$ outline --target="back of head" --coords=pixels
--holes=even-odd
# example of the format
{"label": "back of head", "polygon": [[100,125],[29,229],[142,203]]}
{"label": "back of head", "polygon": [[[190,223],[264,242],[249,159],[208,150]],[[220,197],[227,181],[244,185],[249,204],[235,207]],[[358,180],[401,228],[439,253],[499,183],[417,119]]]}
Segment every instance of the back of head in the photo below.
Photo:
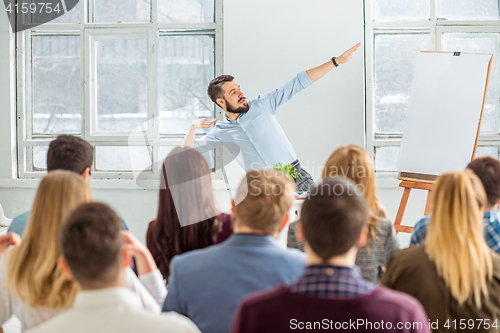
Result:
{"label": "back of head", "polygon": [[310,190],[310,194],[304,201],[301,212],[301,221],[305,239],[307,243],[313,251],[325,261],[335,256],[343,254],[355,246],[360,235],[362,228],[367,226],[368,212],[365,200],[362,193],[358,193],[354,183],[343,177],[332,177],[324,180],[318,185]]}
{"label": "back of head", "polygon": [[473,296],[476,303],[480,308],[481,292],[487,296],[486,279],[492,277],[492,261],[490,251],[484,239],[482,215],[480,209],[486,202],[486,196],[480,180],[470,171],[444,174],[438,178],[433,191],[433,209],[429,224],[425,246],[426,252],[431,260],[435,262],[438,273],[442,276],[454,297],[461,303]]}
{"label": "back of head", "polygon": [[497,204],[500,199],[500,162],[498,159],[488,156],[483,156],[485,157],[480,157],[470,162],[466,169],[472,170],[481,181],[485,190],[487,198],[487,208],[493,208]]}
{"label": "back of head", "polygon": [[93,201],[92,192],[81,176],[73,172],[60,170],[56,170],[47,174],[42,180],[36,194],[22,243],[10,252],[6,280],[8,284],[12,286],[20,298],[26,301],[32,306],[38,305],[53,308],[65,307],[71,304],[77,289],[72,282],[66,280],[57,266],[57,260],[61,254],[58,240],[58,234],[65,220],[72,210],[81,204]]}
{"label": "back of head", "polygon": [[323,170],[322,178],[338,176],[345,177],[351,180],[361,188],[364,194],[369,213],[369,241],[377,238],[375,232],[380,219],[379,214],[379,205],[376,193],[375,177],[373,165],[369,154],[361,147],[355,145],[339,146],[331,155],[328,159]]}
{"label": "back of head", "polygon": [[121,268],[121,257],[123,246],[123,238],[121,234],[121,220],[113,210],[108,206],[104,204],[95,202],[82,205],[75,210],[68,218],[65,224],[61,230],[59,239],[62,253],[75,279],[85,288],[98,288],[106,286],[116,281]]}
{"label": "back of head", "polygon": [[279,171],[271,169],[256,169],[248,172],[240,184],[235,197],[236,208],[235,206],[236,217],[235,224],[244,225],[253,229],[261,231],[267,234],[273,234],[280,230],[281,225],[289,210],[294,199],[295,184],[289,176]]}
{"label": "back of head", "polygon": [[210,171],[204,157],[196,150],[186,147],[177,147],[168,155],[163,164],[159,200],[159,207],[156,222],[148,231],[147,242],[148,247],[152,253],[163,276],[167,279],[169,272],[169,264],[172,257],[185,252],[206,247],[215,243],[220,223],[216,218],[220,213],[215,204]]}
{"label": "back of head", "polygon": [[59,135],[55,140],[50,143],[47,155],[47,168],[48,172],[58,169],[72,171],[82,175],[86,168],[91,168],[93,161],[93,147],[86,141],[73,135]]}
{"label": "back of head", "polygon": [[230,75],[220,75],[212,80],[209,84],[207,91],[207,93],[210,98],[213,102],[217,104],[217,98],[222,98],[223,96],[222,85],[227,82],[230,82],[234,80],[234,77]]}

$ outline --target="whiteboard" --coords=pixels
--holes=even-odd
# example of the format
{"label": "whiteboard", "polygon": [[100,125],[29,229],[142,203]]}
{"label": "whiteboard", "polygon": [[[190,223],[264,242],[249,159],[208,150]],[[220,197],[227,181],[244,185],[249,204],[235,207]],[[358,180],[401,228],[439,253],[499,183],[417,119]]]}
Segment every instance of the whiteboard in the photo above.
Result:
{"label": "whiteboard", "polygon": [[471,160],[476,140],[477,131],[482,109],[489,65],[492,55],[476,54],[461,54],[457,57],[452,53],[431,53],[423,52],[418,55],[413,80],[409,108],[407,114],[398,160],[398,171],[403,172],[436,175],[452,171],[463,170]]}

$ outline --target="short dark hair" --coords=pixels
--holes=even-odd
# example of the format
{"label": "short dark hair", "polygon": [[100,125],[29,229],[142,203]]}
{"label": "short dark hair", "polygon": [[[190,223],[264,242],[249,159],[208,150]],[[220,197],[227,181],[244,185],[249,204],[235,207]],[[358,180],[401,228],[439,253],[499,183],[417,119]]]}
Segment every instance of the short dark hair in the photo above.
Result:
{"label": "short dark hair", "polygon": [[115,281],[120,271],[121,259],[123,244],[123,237],[121,234],[121,220],[113,210],[108,206],[102,203],[93,202],[79,206],[67,219],[60,232],[60,240],[61,251],[75,279],[84,287],[99,287],[111,283]]}
{"label": "short dark hair", "polygon": [[47,155],[47,171],[58,170],[58,169],[72,171],[82,174],[86,168],[91,168],[93,161],[93,147],[86,141],[78,137],[70,135],[59,135],[55,140],[50,143]]}
{"label": "short dark hair", "polygon": [[212,80],[209,84],[207,91],[208,95],[212,101],[216,104],[217,104],[216,100],[223,97],[222,89],[222,85],[227,82],[230,82],[234,80],[234,77],[230,75],[220,75]]}
{"label": "short dark hair", "polygon": [[473,171],[478,177],[482,183],[486,193],[488,206],[494,206],[500,199],[500,162],[498,159],[488,156],[484,156],[473,160],[468,164],[467,168]]}
{"label": "short dark hair", "polygon": [[363,195],[353,182],[343,177],[332,177],[326,179],[316,186],[311,189],[309,194],[303,204],[301,214],[301,221],[304,234],[306,241],[313,251],[323,259],[326,260],[334,256],[344,254],[350,249],[355,246],[363,227],[367,225],[368,219],[368,209]]}

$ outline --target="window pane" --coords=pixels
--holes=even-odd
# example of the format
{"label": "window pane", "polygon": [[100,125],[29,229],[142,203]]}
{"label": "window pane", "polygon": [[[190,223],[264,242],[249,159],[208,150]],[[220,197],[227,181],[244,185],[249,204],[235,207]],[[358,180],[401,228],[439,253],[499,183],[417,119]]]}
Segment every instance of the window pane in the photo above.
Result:
{"label": "window pane", "polygon": [[33,147],[33,169],[45,169],[46,171],[47,165],[47,158],[48,146],[37,146]]}
{"label": "window pane", "polygon": [[499,54],[500,38],[500,34],[490,34],[471,33],[467,34],[444,34],[442,39],[443,51],[450,51],[448,52],[458,51],[472,53],[485,53],[494,55],[490,75],[487,94],[484,107],[481,129],[481,133],[497,133],[500,127],[497,120],[498,118],[497,114],[499,109],[498,102],[499,104],[500,90],[499,92],[500,68],[499,63],[500,59]]}
{"label": "window pane", "polygon": [[[68,12],[62,16],[50,22],[53,23],[79,23],[80,21],[80,2],[78,2],[75,7],[71,9],[67,8]],[[68,1],[66,1],[67,7],[68,5]]]}
{"label": "window pane", "polygon": [[374,159],[375,163],[375,172],[393,172],[397,171],[397,161],[400,147],[375,147],[375,155]]}
{"label": "window pane", "polygon": [[486,156],[491,156],[497,158],[499,158],[500,154],[499,153],[499,147],[487,146],[483,147],[477,147],[476,155],[476,159],[477,157]]}
{"label": "window pane", "polygon": [[[200,117],[210,118],[214,116],[214,104],[209,98],[206,91],[210,81],[214,76],[214,45],[212,36],[180,36],[172,37],[160,37],[159,76],[159,98],[160,132],[164,134],[184,134],[193,120]],[[197,133],[202,133],[201,128]]]}
{"label": "window pane", "polygon": [[33,74],[32,78],[33,100],[33,134],[80,133],[81,128],[80,91],[80,36],[34,36],[32,40],[32,52]]}
{"label": "window pane", "polygon": [[96,46],[97,52],[96,62],[97,66],[97,132],[111,132],[130,131],[147,121],[147,39],[126,39],[124,40],[112,40],[98,41]]}
{"label": "window pane", "polygon": [[96,170],[101,171],[134,171],[151,170],[152,159],[151,158],[151,147],[141,146],[95,146],[96,166]]}
{"label": "window pane", "polygon": [[384,21],[395,20],[399,21],[404,20],[429,19],[430,15],[430,0],[404,0],[400,1],[388,0],[374,0],[374,21]]}
{"label": "window pane", "polygon": [[[95,0],[94,22],[99,23],[114,23],[121,22],[125,23],[144,22],[150,22],[150,0]],[[161,0],[158,2],[162,2],[165,0]]]}
{"label": "window pane", "polygon": [[159,14],[158,17],[160,23],[195,23],[214,22],[214,13],[215,11],[214,0],[177,0],[175,1],[158,1]]}
{"label": "window pane", "polygon": [[414,68],[418,53],[423,50],[430,50],[430,35],[427,34],[375,35],[375,53],[374,57],[375,77],[374,91],[375,109],[375,133],[402,133],[409,101]]}
{"label": "window pane", "polygon": [[492,20],[499,19],[499,13],[498,0],[437,0],[438,8],[438,17],[443,19],[454,20]]}

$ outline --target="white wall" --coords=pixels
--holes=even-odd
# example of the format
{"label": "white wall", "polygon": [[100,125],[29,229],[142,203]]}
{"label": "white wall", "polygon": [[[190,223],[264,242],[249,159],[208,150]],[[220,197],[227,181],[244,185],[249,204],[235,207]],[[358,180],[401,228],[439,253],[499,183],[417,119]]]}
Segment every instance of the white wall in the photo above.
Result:
{"label": "white wall", "polygon": [[[248,98],[269,91],[281,85],[299,72],[321,64],[338,55],[358,42],[363,42],[363,10],[362,1],[342,0],[287,0],[275,1],[254,0],[250,1],[224,1],[224,71],[235,76]],[[309,170],[315,179],[319,179],[319,169],[329,155],[338,145],[355,144],[364,146],[364,110],[363,55],[364,51],[361,46],[350,62],[335,69],[278,110],[278,118],[294,147],[304,167]],[[12,34],[5,14],[0,14],[0,159],[0,201],[8,217],[12,217],[29,209],[34,196],[36,184],[31,182],[12,181],[12,157],[15,152],[15,120],[12,107],[14,90],[14,70],[12,66],[13,46]],[[112,189],[114,182],[94,181],[93,186],[96,199],[106,202],[116,209],[139,239],[144,239],[147,223],[156,216],[158,191],[139,189],[130,184],[119,189]],[[379,194],[386,205],[391,218],[395,217],[402,192],[394,181],[380,182]],[[423,211],[425,197],[422,193],[412,194],[404,223],[414,223]],[[229,208],[228,194],[220,186],[216,193],[220,206],[225,210]]]}

